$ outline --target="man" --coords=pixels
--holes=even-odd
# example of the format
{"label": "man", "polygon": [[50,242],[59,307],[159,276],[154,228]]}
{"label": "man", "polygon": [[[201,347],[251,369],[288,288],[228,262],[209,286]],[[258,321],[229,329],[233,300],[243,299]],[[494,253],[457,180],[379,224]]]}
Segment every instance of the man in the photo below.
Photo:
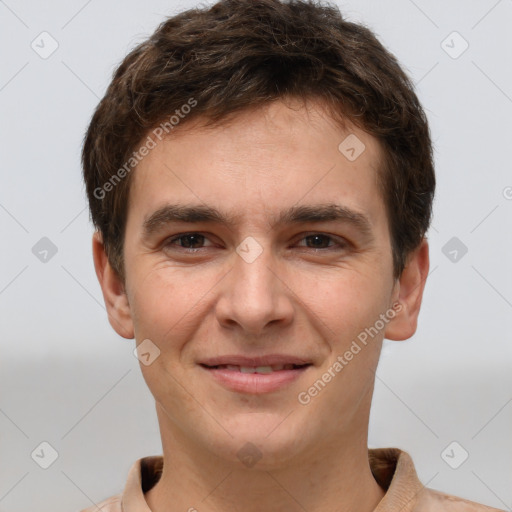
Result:
{"label": "man", "polygon": [[143,377],[155,399],[164,456],[145,457],[133,463],[124,491],[86,510],[138,512],[221,511],[472,511],[497,510],[424,488],[408,454],[396,448],[367,449],[368,423],[376,370],[383,338],[403,341],[414,334],[429,266],[428,247],[425,235],[430,223],[435,182],[428,122],[406,74],[366,27],[344,21],[336,7],[306,2],[223,0],[207,8],[189,10],[169,19],[124,59],[94,114],[83,145],[83,166],[92,219],[97,229],[93,238],[94,263],[112,327],[124,338],[135,339]]}

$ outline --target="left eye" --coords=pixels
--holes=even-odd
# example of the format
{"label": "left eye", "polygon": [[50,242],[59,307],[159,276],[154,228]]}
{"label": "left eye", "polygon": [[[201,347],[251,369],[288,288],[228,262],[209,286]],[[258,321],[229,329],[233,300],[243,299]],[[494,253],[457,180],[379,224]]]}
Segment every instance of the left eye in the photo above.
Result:
{"label": "left eye", "polygon": [[303,237],[301,240],[310,240],[313,242],[313,246],[309,246],[309,248],[320,249],[327,248],[333,246],[326,246],[325,243],[329,244],[330,241],[333,241],[333,237],[327,235],[321,234],[314,234]]}

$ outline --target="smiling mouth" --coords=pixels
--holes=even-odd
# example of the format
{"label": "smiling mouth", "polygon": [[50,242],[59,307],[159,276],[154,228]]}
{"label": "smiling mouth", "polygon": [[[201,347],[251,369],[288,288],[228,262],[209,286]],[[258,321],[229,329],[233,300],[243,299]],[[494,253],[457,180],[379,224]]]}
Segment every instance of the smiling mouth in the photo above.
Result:
{"label": "smiling mouth", "polygon": [[205,368],[211,370],[226,370],[243,373],[250,374],[256,373],[261,374],[270,374],[275,372],[292,370],[301,369],[311,365],[310,363],[299,365],[289,363],[291,364],[285,364],[253,367],[233,365],[227,364],[211,366],[200,364]]}

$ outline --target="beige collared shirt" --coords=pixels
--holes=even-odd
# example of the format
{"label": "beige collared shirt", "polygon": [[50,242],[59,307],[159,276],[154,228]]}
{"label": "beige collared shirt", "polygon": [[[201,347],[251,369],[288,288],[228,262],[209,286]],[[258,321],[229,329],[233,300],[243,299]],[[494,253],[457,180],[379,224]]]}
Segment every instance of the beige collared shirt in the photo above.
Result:
{"label": "beige collared shirt", "polygon": [[[375,479],[386,493],[373,512],[490,512],[505,511],[482,505],[424,487],[417,477],[413,462],[408,453],[396,448],[381,448],[377,449],[369,449],[369,463]],[[148,456],[138,460],[131,466],[124,491],[80,512],[139,512],[151,512],[143,494],[153,487],[160,477],[163,465],[163,456]]]}

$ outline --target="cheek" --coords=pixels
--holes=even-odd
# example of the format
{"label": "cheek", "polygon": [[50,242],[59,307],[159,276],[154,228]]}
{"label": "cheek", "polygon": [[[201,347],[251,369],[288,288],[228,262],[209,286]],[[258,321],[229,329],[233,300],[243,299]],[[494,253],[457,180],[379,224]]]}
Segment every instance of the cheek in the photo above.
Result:
{"label": "cheek", "polygon": [[159,268],[146,272],[141,272],[138,278],[134,280],[131,287],[133,291],[130,303],[134,324],[137,339],[154,338],[155,343],[160,343],[163,348],[168,345],[168,340],[174,337],[178,338],[198,324],[196,318],[201,309],[201,297],[207,298],[207,292],[212,287],[206,275],[199,279],[196,271],[194,278],[191,270],[164,268]]}
{"label": "cheek", "polygon": [[364,328],[372,325],[386,306],[386,291],[381,279],[350,269],[340,268],[326,276],[316,276],[314,283],[310,281],[303,281],[300,294],[303,301],[314,314],[322,320],[323,326],[334,339],[334,343],[344,343],[350,338],[357,335]]}

